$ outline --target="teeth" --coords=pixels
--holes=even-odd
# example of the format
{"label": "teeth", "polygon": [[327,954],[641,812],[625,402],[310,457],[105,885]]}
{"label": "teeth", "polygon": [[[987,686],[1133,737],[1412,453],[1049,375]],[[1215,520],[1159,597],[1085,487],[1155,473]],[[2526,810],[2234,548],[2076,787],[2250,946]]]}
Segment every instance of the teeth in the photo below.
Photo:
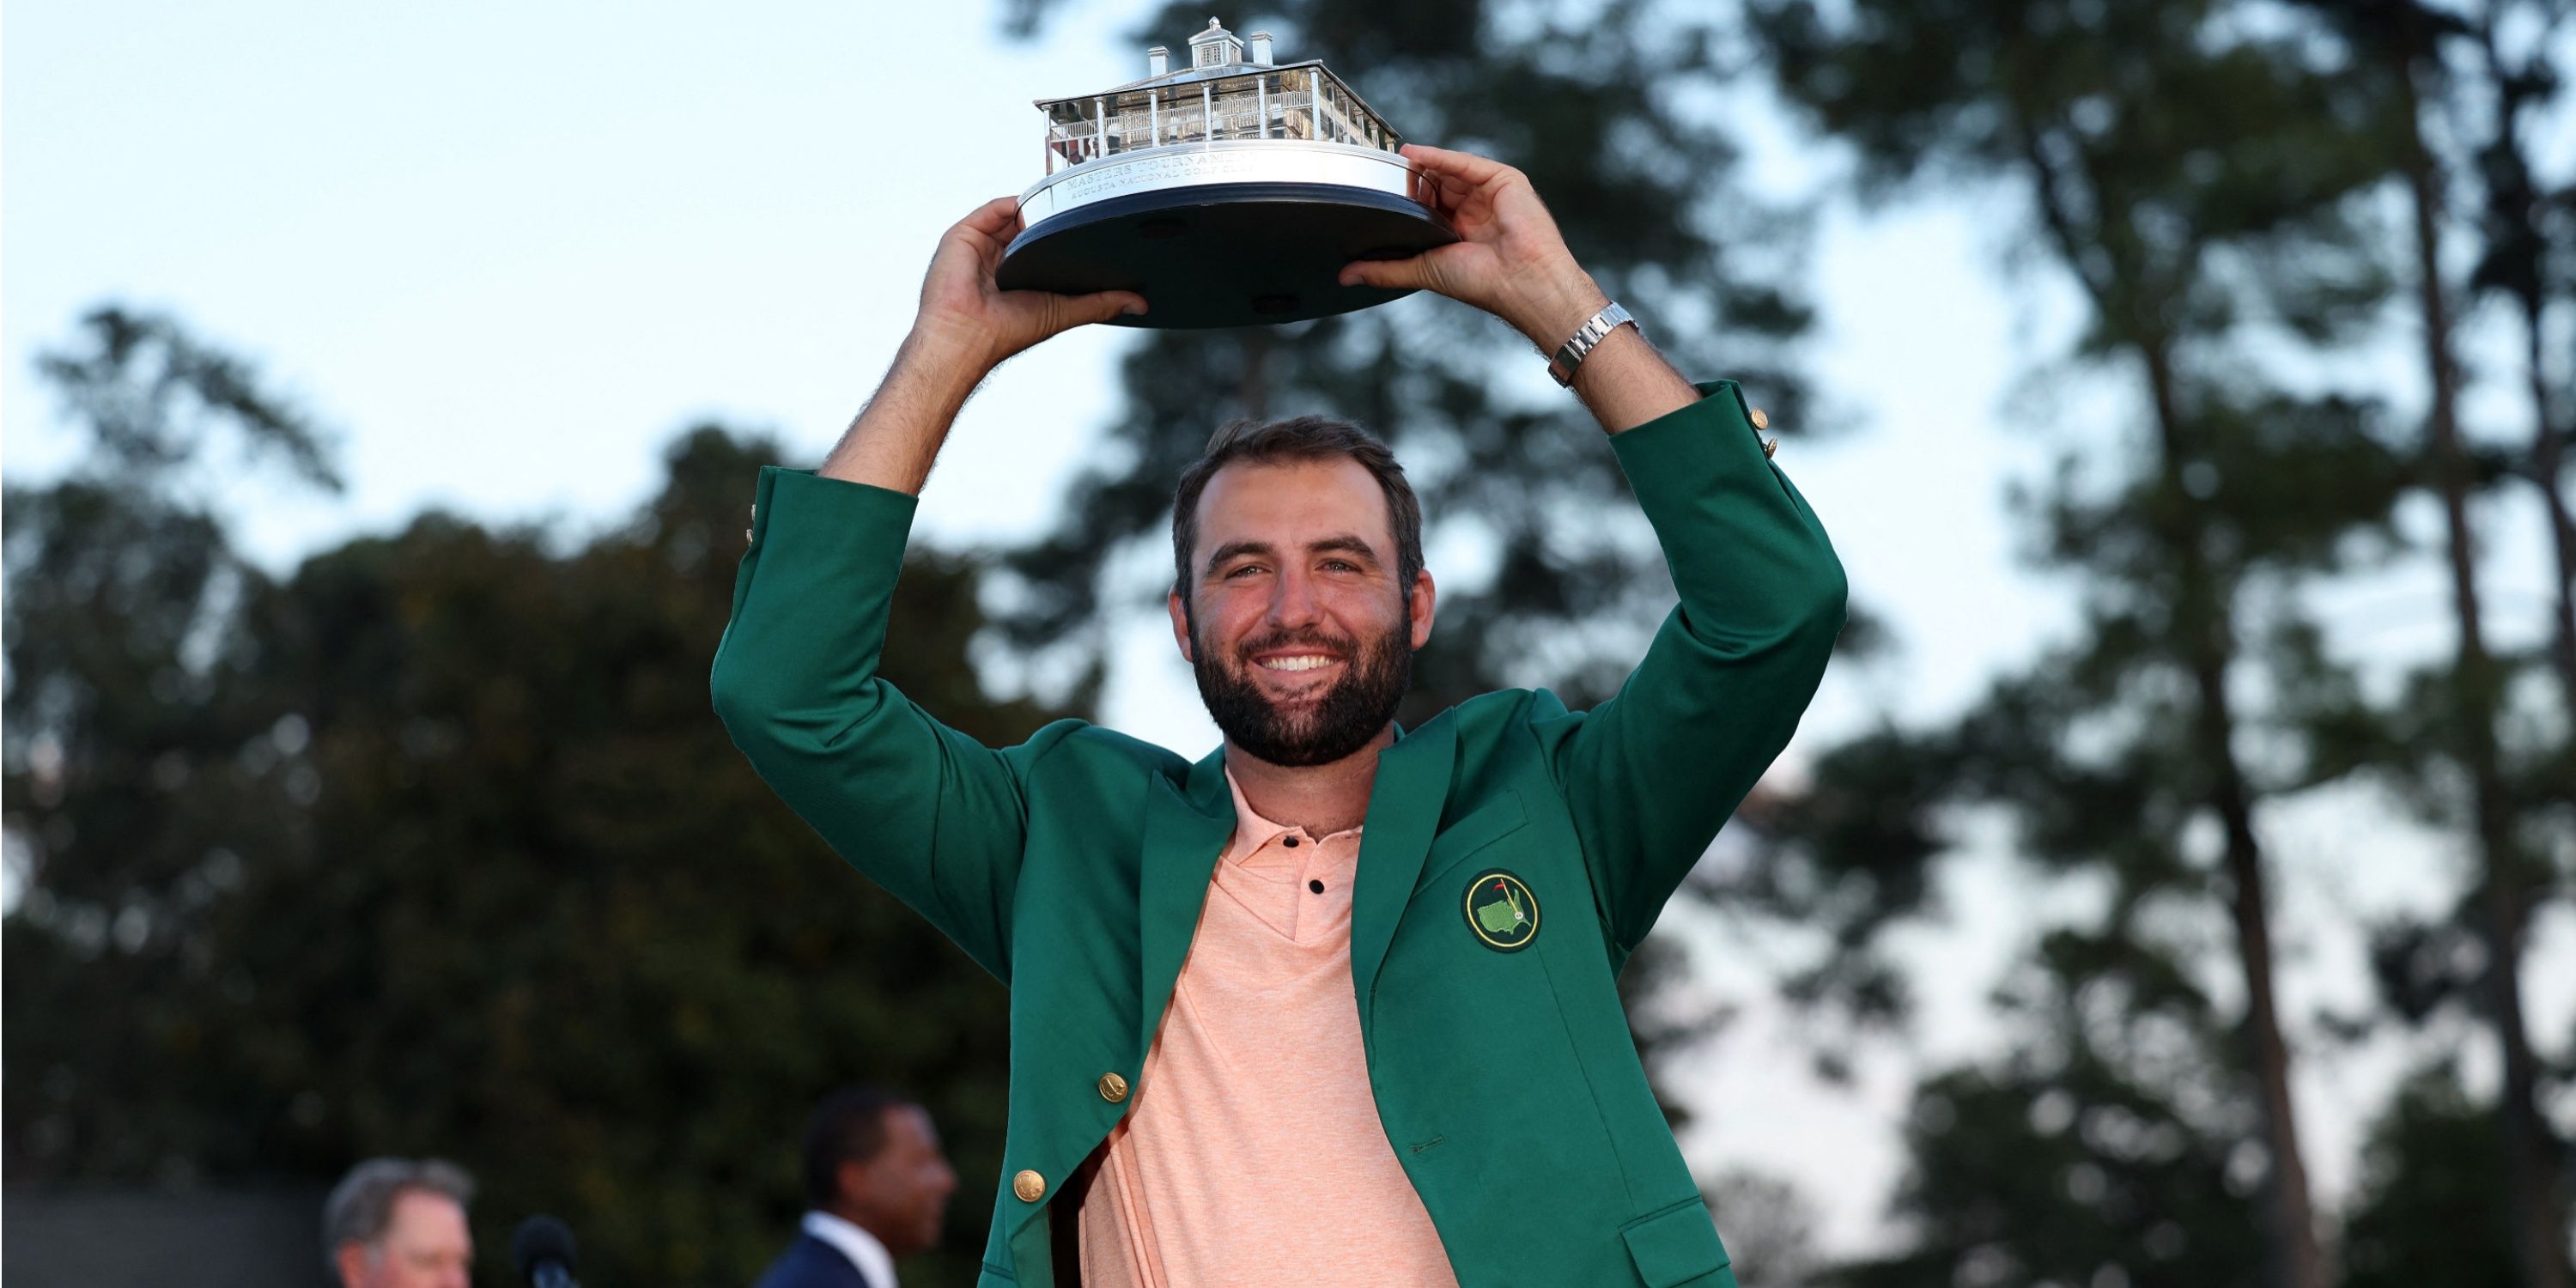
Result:
{"label": "teeth", "polygon": [[1319,655],[1304,655],[1269,659],[1261,663],[1265,668],[1280,671],[1303,671],[1317,669],[1331,664],[1332,658]]}

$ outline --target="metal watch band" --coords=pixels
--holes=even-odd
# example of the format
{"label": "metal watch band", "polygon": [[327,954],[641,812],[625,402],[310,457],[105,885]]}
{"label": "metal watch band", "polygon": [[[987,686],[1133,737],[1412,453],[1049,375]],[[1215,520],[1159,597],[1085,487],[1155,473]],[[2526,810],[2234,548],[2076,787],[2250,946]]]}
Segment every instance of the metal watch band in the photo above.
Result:
{"label": "metal watch band", "polygon": [[1560,386],[1570,387],[1576,371],[1591,351],[1620,325],[1638,326],[1641,335],[1642,328],[1622,305],[1612,302],[1589,319],[1549,358],[1548,371]]}

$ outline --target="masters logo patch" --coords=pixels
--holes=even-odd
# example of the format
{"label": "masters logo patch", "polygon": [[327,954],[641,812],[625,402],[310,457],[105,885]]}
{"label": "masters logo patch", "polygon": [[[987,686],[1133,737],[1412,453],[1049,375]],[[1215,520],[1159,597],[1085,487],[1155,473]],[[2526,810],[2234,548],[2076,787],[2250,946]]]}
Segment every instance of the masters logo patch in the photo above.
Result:
{"label": "masters logo patch", "polygon": [[1533,941],[1540,925],[1540,909],[1535,896],[1521,879],[1506,871],[1494,868],[1475,876],[1464,894],[1463,907],[1468,925],[1480,942],[1502,953],[1517,951]]}

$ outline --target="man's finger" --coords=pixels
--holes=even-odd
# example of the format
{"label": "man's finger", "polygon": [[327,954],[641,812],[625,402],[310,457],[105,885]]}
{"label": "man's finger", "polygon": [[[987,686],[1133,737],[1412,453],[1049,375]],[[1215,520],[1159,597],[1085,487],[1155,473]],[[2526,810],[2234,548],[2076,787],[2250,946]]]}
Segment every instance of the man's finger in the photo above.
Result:
{"label": "man's finger", "polygon": [[980,206],[960,221],[958,227],[973,230],[998,240],[1006,240],[1017,233],[1019,221],[1018,198],[1010,196],[995,198]]}
{"label": "man's finger", "polygon": [[1474,154],[1409,143],[1402,146],[1402,155],[1444,179],[1452,178],[1470,187],[1480,187],[1510,169],[1501,163]]}
{"label": "man's finger", "polygon": [[1124,291],[1108,291],[1065,299],[1060,316],[1065,319],[1065,328],[1108,321],[1123,316],[1142,316],[1147,310],[1147,303],[1141,295]]}
{"label": "man's finger", "polygon": [[1428,285],[1430,274],[1421,255],[1395,260],[1359,260],[1345,265],[1336,278],[1339,284],[1346,287],[1363,285],[1391,289],[1419,289]]}

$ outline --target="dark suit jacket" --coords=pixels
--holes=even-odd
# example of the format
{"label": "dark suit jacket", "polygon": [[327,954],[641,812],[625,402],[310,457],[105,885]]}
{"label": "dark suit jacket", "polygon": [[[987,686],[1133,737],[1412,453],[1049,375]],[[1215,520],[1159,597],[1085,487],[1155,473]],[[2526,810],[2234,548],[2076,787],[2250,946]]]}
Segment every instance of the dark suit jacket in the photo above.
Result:
{"label": "dark suit jacket", "polygon": [[847,1255],[809,1233],[800,1233],[798,1238],[764,1274],[756,1288],[874,1288]]}

